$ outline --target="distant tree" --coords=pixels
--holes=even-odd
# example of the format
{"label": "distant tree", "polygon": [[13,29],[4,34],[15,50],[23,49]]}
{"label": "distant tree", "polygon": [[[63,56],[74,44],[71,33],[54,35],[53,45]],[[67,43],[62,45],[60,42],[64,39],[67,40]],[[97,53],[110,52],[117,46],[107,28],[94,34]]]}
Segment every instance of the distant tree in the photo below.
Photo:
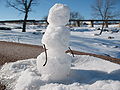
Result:
{"label": "distant tree", "polygon": [[83,20],[85,18],[81,15],[79,14],[81,13],[77,12],[74,11],[70,13],[70,19],[77,20]]}
{"label": "distant tree", "polygon": [[94,4],[93,6],[92,4],[93,14],[94,16],[102,20],[104,20],[102,26],[101,30],[99,34],[100,35],[101,35],[104,29],[105,23],[108,21],[106,20],[113,19],[119,15],[119,14],[115,9],[117,8],[115,7],[117,3],[116,4],[116,0],[96,0]]}
{"label": "distant tree", "polygon": [[47,15],[43,17],[43,20],[47,20],[48,16]]}
{"label": "distant tree", "polygon": [[[74,12],[70,12],[70,20],[84,20],[84,17],[78,12],[72,11]],[[83,21],[76,21],[72,23],[74,25],[79,27],[79,26],[83,24]]]}
{"label": "distant tree", "polygon": [[17,10],[25,14],[23,22],[23,27],[22,32],[26,32],[26,26],[27,20],[29,13],[32,9],[32,7],[36,5],[37,4],[36,0],[7,0],[7,3],[9,7],[12,7]]}

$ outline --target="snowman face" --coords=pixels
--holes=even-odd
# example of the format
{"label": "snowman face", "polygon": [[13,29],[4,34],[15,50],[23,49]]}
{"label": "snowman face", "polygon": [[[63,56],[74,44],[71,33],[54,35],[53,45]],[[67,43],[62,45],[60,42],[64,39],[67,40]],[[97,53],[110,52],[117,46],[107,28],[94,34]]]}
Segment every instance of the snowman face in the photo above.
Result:
{"label": "snowman face", "polygon": [[50,9],[48,19],[48,23],[51,25],[59,26],[66,25],[68,23],[70,16],[70,11],[68,7],[62,4],[56,4]]}

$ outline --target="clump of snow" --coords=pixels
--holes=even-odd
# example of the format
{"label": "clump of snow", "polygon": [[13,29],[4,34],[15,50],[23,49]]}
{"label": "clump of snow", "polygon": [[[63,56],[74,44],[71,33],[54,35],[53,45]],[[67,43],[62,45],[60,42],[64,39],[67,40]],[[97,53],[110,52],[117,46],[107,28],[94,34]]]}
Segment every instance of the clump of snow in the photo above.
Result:
{"label": "clump of snow", "polygon": [[[36,59],[29,59],[10,63],[3,65],[0,71],[0,81],[6,82],[8,84],[8,88],[11,87],[11,90],[102,90],[119,90],[120,88],[120,65],[94,57],[90,56],[83,55],[81,56],[76,56],[73,58],[72,65],[70,73],[67,78],[59,82],[57,81],[52,81],[48,82],[43,79],[46,77],[42,77],[37,70],[36,63]],[[59,72],[61,72],[60,74],[63,72],[61,71]]]}
{"label": "clump of snow", "polygon": [[[71,61],[68,60],[71,60],[71,57],[65,54],[61,54],[63,55],[61,58],[60,54],[58,57],[58,55],[52,56],[48,56],[48,61],[46,65],[47,66],[43,66],[43,65],[45,62],[45,56],[43,52],[42,54],[37,57],[37,65],[40,65],[36,67],[38,68],[38,69],[40,73],[41,73],[44,80],[53,80],[51,81],[61,80],[65,79],[69,73],[71,64]],[[52,55],[50,54],[48,53],[48,55]]]}
{"label": "clump of snow", "polygon": [[[15,89],[13,90],[39,90],[39,86],[41,83],[41,81],[40,76],[35,74],[35,72],[34,72],[28,68],[29,69],[27,69],[23,72],[21,72],[21,75],[16,82]],[[21,86],[22,86],[22,87],[21,88]]]}
{"label": "clump of snow", "polygon": [[49,15],[47,20],[50,25],[57,26],[63,26],[67,24],[69,20],[70,16],[70,10],[68,6],[61,4],[55,4],[49,11]]}
{"label": "clump of snow", "polygon": [[60,27],[61,26],[57,27],[53,27],[49,25],[47,28],[47,29],[44,35],[43,34],[42,43],[46,45],[47,49],[49,49],[53,48],[57,51],[60,51],[62,47],[62,51],[64,48],[64,51],[67,50],[67,45],[68,47],[69,41],[70,33],[68,28],[64,26]]}
{"label": "clump of snow", "polygon": [[43,36],[42,41],[42,43],[46,45],[47,51],[47,55],[48,61],[46,65],[44,66],[43,66],[44,64],[46,59],[45,54],[44,52],[40,54],[37,58],[37,68],[39,72],[44,78],[44,80],[51,81],[64,80],[66,78],[70,71],[71,61],[71,56],[67,55],[65,52],[68,48],[69,42],[70,32],[68,28],[64,26],[68,23],[70,15],[70,11],[68,7],[66,5],[60,4],[56,4],[50,9],[48,17],[48,22],[49,24],[45,33]]}

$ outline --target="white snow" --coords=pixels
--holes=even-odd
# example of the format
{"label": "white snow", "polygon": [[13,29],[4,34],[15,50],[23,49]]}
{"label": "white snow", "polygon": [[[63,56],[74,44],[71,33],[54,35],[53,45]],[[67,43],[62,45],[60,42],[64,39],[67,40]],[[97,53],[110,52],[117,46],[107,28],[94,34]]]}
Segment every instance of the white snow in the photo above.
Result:
{"label": "white snow", "polygon": [[[39,30],[39,28],[38,27],[34,25],[34,27],[38,28],[37,29],[34,29],[33,26],[29,25],[28,27],[30,28],[26,30],[29,31],[24,33],[20,31],[22,30],[20,29],[14,29],[7,31],[9,30],[0,30],[0,41],[6,41],[11,42],[24,43],[28,44],[41,45],[41,39],[43,35],[42,33],[44,32],[37,31],[35,30]],[[8,27],[10,26],[11,28],[15,26],[11,24],[12,25],[8,24],[10,25],[6,24],[7,28]],[[20,27],[19,23],[17,27]],[[0,25],[1,26],[3,27],[3,25]],[[42,27],[41,29],[44,30]],[[16,24],[15,25],[16,27]]]}
{"label": "white snow", "polygon": [[[102,32],[104,33],[100,36],[96,36],[93,34],[97,34],[101,31],[97,30],[94,29],[96,28],[83,27],[79,27],[81,28],[74,28],[74,29],[71,33],[71,40],[70,44],[73,49],[79,51],[87,52],[92,53],[103,55],[106,55],[117,58],[120,58],[120,31],[118,33],[111,33],[111,31],[107,32]],[[108,37],[115,37],[112,39],[108,39]],[[113,28],[108,28],[113,30],[115,29]],[[118,27],[119,31],[120,29],[120,27],[119,29]]]}
{"label": "white snow", "polygon": [[71,61],[71,56],[68,55],[64,52],[68,49],[70,33],[70,30],[66,27],[65,26],[68,22],[69,21],[70,11],[68,7],[62,4],[56,4],[50,9],[48,17],[48,22],[49,24],[44,35],[43,34],[42,43],[45,44],[47,51],[47,57],[48,61],[46,65],[44,66],[43,66],[46,60],[45,53],[46,52],[41,53],[37,58],[37,68],[39,72],[44,78],[44,80],[49,81],[55,81],[64,80],[66,78],[70,71]]}
{"label": "white snow", "polygon": [[63,26],[67,24],[69,20],[70,16],[70,10],[68,6],[61,4],[55,4],[49,11],[49,15],[47,20],[50,25],[55,26]]}
{"label": "white snow", "polygon": [[[103,55],[108,55],[112,57],[119,58],[120,58],[120,31],[117,33],[111,33],[111,31],[107,32],[103,32],[101,36],[96,36],[93,34],[97,34],[101,31],[97,30],[96,31],[96,27],[100,27],[98,25],[97,26],[93,28],[89,27],[74,27],[71,29],[70,44],[71,48],[75,50],[80,51],[92,53]],[[21,29],[12,29],[11,31],[1,30],[0,31],[0,41],[5,41],[14,42],[30,44],[35,45],[42,45],[42,44],[41,40],[43,35],[42,33],[46,31],[44,28],[39,26],[39,27],[35,25],[33,26],[37,29],[34,29],[32,25],[32,28],[31,25],[28,25],[29,29],[27,29],[27,32],[23,33],[22,34]],[[110,27],[107,29],[114,30],[114,28],[118,28],[116,29],[120,30],[120,28],[116,27],[114,27],[114,25]],[[113,39],[108,39],[109,36],[114,37]],[[12,28],[15,25],[11,25]],[[35,31],[37,30],[43,30],[41,31]],[[58,44],[56,43],[55,43],[54,46]],[[64,34],[66,36],[67,36],[65,32]],[[53,29],[52,27],[51,29]],[[63,34],[62,32],[61,34]]]}
{"label": "white snow", "polygon": [[[90,56],[84,55],[77,55],[73,58],[72,59],[72,63],[70,62],[72,57],[62,52],[68,49],[67,48],[69,44],[69,36],[70,34],[68,28],[64,26],[68,21],[69,17],[68,12],[69,14],[69,10],[68,7],[60,4],[56,4],[55,6],[51,8],[49,14],[50,12],[48,19],[49,25],[46,30],[43,28],[36,25],[28,25],[27,28],[27,32],[22,34],[21,29],[15,29],[21,27],[21,24],[0,24],[0,27],[10,27],[13,29],[10,31],[5,31],[7,30],[0,31],[0,41],[9,41],[23,43],[39,45],[42,45],[42,43],[46,44],[47,49],[48,53],[48,61],[45,68],[41,65],[43,65],[45,61],[45,57],[44,53],[40,54],[37,58],[38,59],[30,59],[18,61],[17,62],[7,63],[2,66],[0,66],[0,81],[5,84],[6,84],[8,89],[11,90],[120,90],[120,65],[98,58]],[[120,30],[116,25],[109,25],[109,32],[105,32],[100,36],[95,36],[96,33],[97,35],[100,31],[95,28],[101,27],[99,25],[95,25],[94,29],[88,26],[79,27],[75,27],[71,28],[70,45],[74,50],[92,53],[111,56],[116,58],[120,58],[120,31],[116,33],[112,33],[112,30],[116,29]],[[115,37],[112,39],[108,39],[108,37]],[[45,32],[44,36],[43,36],[43,32]],[[40,66],[38,66],[37,68],[38,62]],[[69,72],[67,76],[65,74]],[[43,72],[46,75],[42,75]],[[67,78],[62,78],[66,76],[66,77]],[[39,62],[37,61],[42,60]],[[56,53],[54,52],[57,51]],[[60,55],[58,54],[61,53]],[[43,57],[40,56],[42,55]]]}
{"label": "white snow", "polygon": [[[15,62],[6,64],[1,68],[0,74],[0,78],[5,84],[6,82],[10,85],[7,86],[10,88],[12,88],[12,90],[120,90],[120,65],[107,61],[95,57],[83,55],[77,55],[79,56],[75,56],[72,61],[71,70],[69,76],[67,76],[67,79],[63,80],[56,82],[58,81],[53,82],[53,81],[48,82],[43,79],[46,77],[43,77],[38,73],[36,65],[36,59],[29,59]],[[61,72],[62,74],[62,71]]]}

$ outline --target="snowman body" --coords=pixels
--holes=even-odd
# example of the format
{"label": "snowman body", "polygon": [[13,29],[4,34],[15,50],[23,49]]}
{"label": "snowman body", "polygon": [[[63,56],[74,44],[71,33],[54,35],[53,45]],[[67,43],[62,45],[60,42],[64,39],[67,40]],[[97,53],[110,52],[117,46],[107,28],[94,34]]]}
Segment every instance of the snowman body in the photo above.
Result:
{"label": "snowman body", "polygon": [[69,42],[70,32],[68,28],[65,25],[68,23],[70,15],[70,11],[68,7],[62,4],[55,4],[50,10],[49,12],[48,19],[49,24],[44,35],[43,34],[42,43],[46,45],[47,51],[47,55],[48,61],[46,65],[44,67],[43,65],[45,62],[45,54],[44,52],[40,54],[37,58],[37,68],[39,72],[44,78],[44,79],[54,81],[62,80],[66,78],[70,71],[71,61],[71,56],[70,56],[64,52],[68,49]]}

